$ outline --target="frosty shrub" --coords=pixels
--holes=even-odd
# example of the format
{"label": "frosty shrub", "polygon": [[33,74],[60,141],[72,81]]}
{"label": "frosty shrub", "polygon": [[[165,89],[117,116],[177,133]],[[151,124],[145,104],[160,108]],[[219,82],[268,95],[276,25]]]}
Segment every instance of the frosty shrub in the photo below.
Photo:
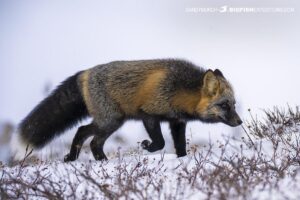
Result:
{"label": "frosty shrub", "polygon": [[173,155],[161,154],[144,155],[140,149],[132,156],[122,156],[120,152],[113,158],[107,161],[90,161],[85,163],[78,161],[71,163],[34,161],[27,163],[25,159],[13,168],[0,164],[0,185],[1,199],[179,199],[267,199],[274,198],[299,199],[300,195],[296,191],[300,190],[299,177],[300,154],[299,136],[300,114],[298,106],[293,109],[289,107],[285,110],[276,108],[264,112],[264,119],[258,119],[249,111],[251,120],[243,124],[243,135],[239,137],[224,136],[223,141],[211,142],[203,146],[189,146],[189,155],[182,158],[177,158]]}

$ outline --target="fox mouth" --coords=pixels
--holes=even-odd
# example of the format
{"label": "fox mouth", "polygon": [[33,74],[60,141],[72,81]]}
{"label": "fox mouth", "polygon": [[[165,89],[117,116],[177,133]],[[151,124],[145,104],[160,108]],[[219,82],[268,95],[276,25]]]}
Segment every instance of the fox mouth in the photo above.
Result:
{"label": "fox mouth", "polygon": [[235,121],[229,121],[225,119],[223,119],[220,115],[219,117],[220,121],[225,124],[232,127],[236,127],[242,124],[242,121],[240,119]]}
{"label": "fox mouth", "polygon": [[228,125],[232,127],[236,127],[240,125],[241,124],[235,123],[226,123],[224,124]]}

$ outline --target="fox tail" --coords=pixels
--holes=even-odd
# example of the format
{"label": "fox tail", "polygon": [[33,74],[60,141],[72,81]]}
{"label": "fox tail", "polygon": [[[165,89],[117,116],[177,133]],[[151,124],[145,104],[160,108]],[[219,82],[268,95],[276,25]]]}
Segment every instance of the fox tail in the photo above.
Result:
{"label": "fox tail", "polygon": [[88,116],[88,112],[82,96],[78,80],[81,73],[81,71],[65,80],[62,84],[55,89],[49,96],[39,103],[19,125],[11,140],[11,149],[16,159],[24,158],[25,154],[31,149],[41,149],[54,138],[75,125],[81,120]]}

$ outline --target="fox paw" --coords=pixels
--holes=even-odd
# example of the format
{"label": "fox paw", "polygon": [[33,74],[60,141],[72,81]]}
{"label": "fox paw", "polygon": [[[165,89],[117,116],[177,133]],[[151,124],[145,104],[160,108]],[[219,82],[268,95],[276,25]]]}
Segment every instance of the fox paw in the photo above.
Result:
{"label": "fox paw", "polygon": [[98,154],[94,155],[95,160],[101,161],[102,160],[108,160],[108,159],[104,153],[100,153],[102,154]]}
{"label": "fox paw", "polygon": [[151,142],[148,140],[144,140],[143,142],[142,140],[141,147],[144,149],[150,152],[155,152],[155,151],[163,149],[164,146],[164,142],[161,144],[156,143],[152,142]]}
{"label": "fox paw", "polygon": [[141,144],[141,147],[146,150],[148,149],[151,143],[149,140],[143,140]]}
{"label": "fox paw", "polygon": [[67,154],[64,158],[64,162],[66,162],[75,161],[76,159],[76,157],[72,156],[69,154]]}

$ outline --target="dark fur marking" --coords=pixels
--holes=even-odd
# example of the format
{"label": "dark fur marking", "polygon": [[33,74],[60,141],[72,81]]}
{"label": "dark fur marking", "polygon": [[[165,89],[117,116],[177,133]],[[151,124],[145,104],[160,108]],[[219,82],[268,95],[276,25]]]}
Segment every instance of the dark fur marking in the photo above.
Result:
{"label": "dark fur marking", "polygon": [[171,60],[167,60],[167,65],[172,73],[168,74],[168,78],[165,84],[167,87],[172,88],[173,91],[184,89],[188,90],[195,91],[200,89],[202,85],[202,81],[205,71],[205,70],[197,66],[190,62],[183,60],[175,60],[169,59]]}
{"label": "dark fur marking", "polygon": [[217,76],[219,76],[223,78],[225,78],[222,72],[218,69],[216,69],[215,71],[214,69],[214,74]]}

